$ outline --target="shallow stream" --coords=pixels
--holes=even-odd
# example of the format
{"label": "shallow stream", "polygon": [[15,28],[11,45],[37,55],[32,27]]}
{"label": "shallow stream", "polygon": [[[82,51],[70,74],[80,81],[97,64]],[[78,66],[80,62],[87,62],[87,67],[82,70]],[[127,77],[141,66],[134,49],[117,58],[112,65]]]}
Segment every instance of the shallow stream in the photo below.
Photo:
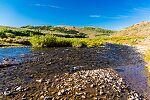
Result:
{"label": "shallow stream", "polygon": [[[150,98],[150,85],[148,75],[146,70],[145,72],[145,66],[144,62],[141,61],[141,57],[139,60],[139,55],[135,55],[138,53],[134,52],[128,55],[125,55],[130,57],[131,58],[129,59],[125,57],[125,56],[122,56],[122,54],[118,54],[118,52],[123,53],[126,51],[124,50],[123,52],[121,47],[121,50],[119,46],[119,50],[117,46],[113,47],[114,49],[111,49],[112,48],[111,46],[108,46],[107,49],[109,48],[111,50],[103,53],[103,58],[107,59],[115,64],[112,65],[112,68],[116,70],[119,74],[127,83],[133,90],[135,90],[140,93],[144,95],[146,96],[144,97]],[[32,56],[30,55],[34,55],[35,51],[32,51],[32,49],[28,47],[22,48],[22,47],[20,48],[0,48],[0,63],[3,63],[3,60],[7,58],[19,63],[21,62],[33,60]],[[41,51],[48,54],[49,52],[49,50],[56,50],[54,49],[44,49],[40,49],[40,53]],[[61,52],[67,52],[69,49],[64,48],[64,51],[63,49],[59,50],[56,48],[57,51]],[[102,56],[97,53],[97,58],[93,60],[97,60],[100,59],[99,56]],[[130,63],[126,62],[128,59]],[[125,63],[123,64],[116,64],[119,63]],[[132,62],[130,59],[134,59],[133,60]],[[38,51],[37,49],[36,52]],[[62,56],[63,58],[63,55]]]}

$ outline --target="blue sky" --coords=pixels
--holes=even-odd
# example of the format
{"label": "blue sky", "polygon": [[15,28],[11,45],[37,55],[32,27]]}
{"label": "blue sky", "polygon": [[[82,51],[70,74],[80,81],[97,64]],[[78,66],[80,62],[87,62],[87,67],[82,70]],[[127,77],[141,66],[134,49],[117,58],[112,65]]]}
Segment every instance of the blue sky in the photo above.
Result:
{"label": "blue sky", "polygon": [[0,0],[0,25],[15,26],[20,27],[18,26],[29,25],[61,25],[82,26],[91,26],[107,28],[114,29],[120,29],[131,25],[142,21],[149,21],[150,19],[150,0]]}

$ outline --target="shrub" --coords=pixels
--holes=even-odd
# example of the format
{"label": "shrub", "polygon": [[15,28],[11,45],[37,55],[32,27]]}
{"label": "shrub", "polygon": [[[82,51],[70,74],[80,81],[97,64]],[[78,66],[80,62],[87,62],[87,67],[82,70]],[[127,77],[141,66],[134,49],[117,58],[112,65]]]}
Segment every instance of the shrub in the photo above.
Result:
{"label": "shrub", "polygon": [[71,47],[72,45],[72,41],[69,39],[57,37],[56,40],[56,46],[59,47]]}
{"label": "shrub", "polygon": [[34,47],[84,47],[82,46],[87,47],[98,47],[106,43],[124,44],[128,44],[133,45],[137,43],[137,40],[140,40],[144,38],[142,37],[108,37],[92,38],[93,39],[87,38],[65,38],[59,37],[48,35],[44,36],[35,36],[30,39],[30,41]]}
{"label": "shrub", "polygon": [[6,35],[6,37],[15,38],[15,35],[11,33],[5,33]]}
{"label": "shrub", "polygon": [[0,38],[7,38],[6,34],[2,32],[0,32]]}
{"label": "shrub", "polygon": [[74,47],[79,48],[84,46],[84,45],[81,41],[77,40],[74,40],[72,43],[72,47]]}
{"label": "shrub", "polygon": [[30,41],[34,47],[54,47],[56,43],[56,38],[57,37],[48,35],[46,36],[33,36],[30,40]]}

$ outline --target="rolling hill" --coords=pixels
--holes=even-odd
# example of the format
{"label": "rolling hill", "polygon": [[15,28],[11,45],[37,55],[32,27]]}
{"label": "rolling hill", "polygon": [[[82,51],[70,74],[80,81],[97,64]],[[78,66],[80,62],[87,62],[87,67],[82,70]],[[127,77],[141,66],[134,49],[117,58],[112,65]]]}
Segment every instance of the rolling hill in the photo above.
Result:
{"label": "rolling hill", "polygon": [[86,37],[93,38],[97,36],[102,36],[106,35],[104,36],[109,36],[116,32],[117,31],[102,28],[88,27],[83,27],[67,26],[22,26],[24,27],[20,27],[22,28],[34,30],[37,30],[41,32],[41,33],[48,34],[53,34],[57,36],[64,37],[62,36],[70,37],[68,36],[77,37]]}
{"label": "rolling hill", "polygon": [[19,36],[24,36],[41,35],[45,35],[49,34],[50,35],[54,35],[59,37],[74,38],[93,38],[97,36],[109,36],[116,32],[116,31],[111,30],[102,28],[88,27],[82,27],[66,26],[32,26],[28,25],[28,26],[17,27],[1,26],[0,27],[0,37],[3,38]]}
{"label": "rolling hill", "polygon": [[120,31],[119,31],[115,34],[113,35],[118,36],[150,36],[150,22],[146,21],[144,22],[143,22],[136,24],[133,25],[123,29]]}

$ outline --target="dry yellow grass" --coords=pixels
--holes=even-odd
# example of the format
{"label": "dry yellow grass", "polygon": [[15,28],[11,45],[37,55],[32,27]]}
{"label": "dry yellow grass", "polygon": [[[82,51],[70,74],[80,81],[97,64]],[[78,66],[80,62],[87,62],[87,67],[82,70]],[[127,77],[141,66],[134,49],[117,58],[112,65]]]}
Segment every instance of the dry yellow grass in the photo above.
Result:
{"label": "dry yellow grass", "polygon": [[146,21],[144,22],[142,22],[128,27],[124,29],[123,29],[115,34],[113,35],[122,36],[150,36],[150,22]]}
{"label": "dry yellow grass", "polygon": [[150,49],[146,52],[145,56],[145,60],[147,63],[147,68],[150,73]]}

